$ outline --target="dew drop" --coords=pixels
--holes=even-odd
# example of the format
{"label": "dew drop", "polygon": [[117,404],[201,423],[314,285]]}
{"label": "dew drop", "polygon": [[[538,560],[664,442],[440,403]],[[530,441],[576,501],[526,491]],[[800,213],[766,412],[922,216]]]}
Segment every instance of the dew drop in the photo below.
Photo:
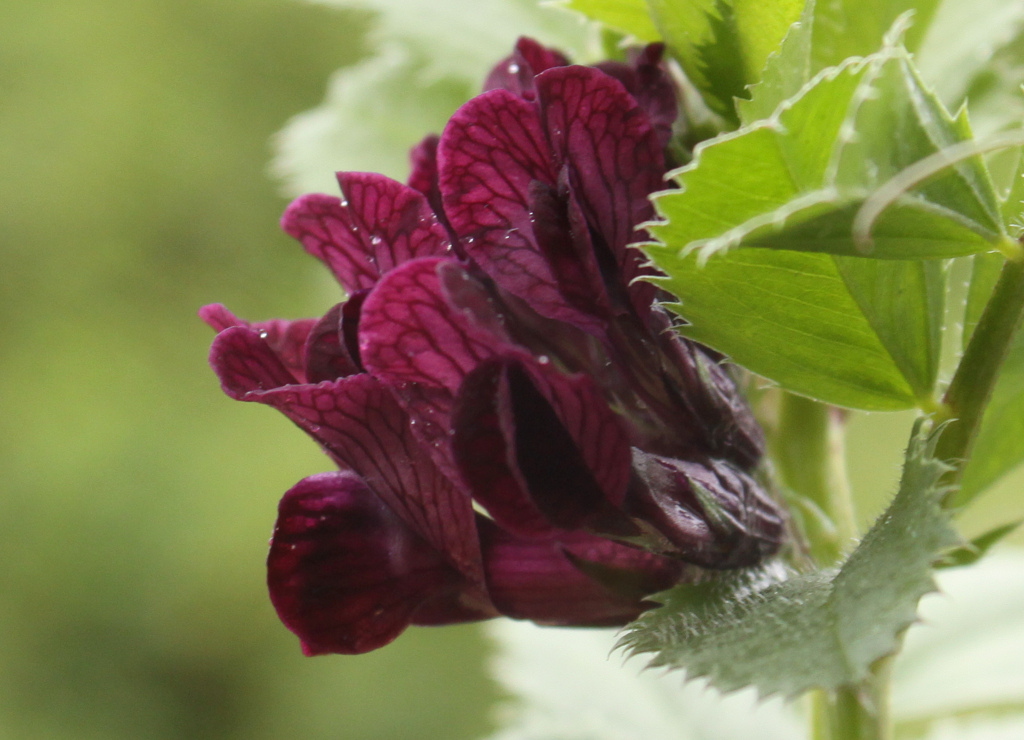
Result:
{"label": "dew drop", "polygon": [[550,358],[546,355],[539,355],[537,358],[538,363],[542,365],[546,365],[550,363]]}
{"label": "dew drop", "polygon": [[378,235],[373,235],[370,240],[370,244],[374,246],[379,246],[383,242],[382,238]]}
{"label": "dew drop", "polygon": [[343,207],[348,207],[349,205],[349,201],[348,203],[347,199],[342,199],[340,202],[340,206]]}
{"label": "dew drop", "polygon": [[515,62],[513,62],[508,65],[508,72],[511,74],[517,74],[520,70],[520,66]]}
{"label": "dew drop", "polygon": [[267,331],[262,329],[259,333],[260,338],[266,339],[269,335]]}

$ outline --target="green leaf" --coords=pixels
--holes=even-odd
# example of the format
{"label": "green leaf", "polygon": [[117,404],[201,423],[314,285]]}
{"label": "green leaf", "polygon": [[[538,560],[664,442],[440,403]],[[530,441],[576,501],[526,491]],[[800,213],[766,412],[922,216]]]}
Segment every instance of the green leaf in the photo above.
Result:
{"label": "green leaf", "polygon": [[[859,208],[875,189],[908,165],[970,136],[921,85],[904,51],[894,49],[863,62],[853,62],[823,74],[799,96],[781,108],[777,116],[698,147],[694,162],[677,173],[681,189],[663,193],[655,200],[660,215],[668,222],[650,228],[657,241],[674,248],[700,248],[705,255],[740,245],[862,256],[864,248],[853,239],[852,224]],[[976,157],[953,166],[884,210],[872,229],[872,257],[898,259],[949,257],[983,251],[1002,238],[1003,228],[995,193],[982,160]]]}
{"label": "green leaf", "polygon": [[[681,304],[670,306],[692,323],[679,329],[684,335],[718,349],[743,366],[798,393],[841,406],[874,410],[892,410],[914,406],[916,393],[852,293],[834,258],[829,255],[761,250],[740,250],[716,257],[701,267],[696,256],[651,254],[669,277],[658,284],[679,297]],[[880,271],[895,269],[915,276],[905,295],[908,311],[902,318],[914,325],[929,323],[927,291],[920,292],[926,280],[924,263],[886,263],[878,263]],[[931,328],[908,342],[935,335]],[[877,320],[884,315],[880,310],[872,315]],[[923,365],[935,362],[930,355]],[[898,316],[881,320],[898,321]],[[919,356],[912,364],[923,362]]]}
{"label": "green leaf", "polygon": [[776,0],[772,2],[757,0],[692,0],[685,2],[670,0],[647,0],[651,16],[672,54],[681,64],[688,77],[703,95],[709,107],[730,121],[737,121],[733,98],[747,98],[747,86],[757,82],[769,56],[778,46],[792,24],[799,18],[804,7],[804,0]]}
{"label": "green leaf", "polygon": [[972,257],[971,275],[966,302],[963,322],[962,347],[966,348],[995,286],[1006,258],[1001,253],[986,253],[976,255]]}
{"label": "green leaf", "polygon": [[735,101],[741,124],[747,125],[757,120],[769,118],[783,101],[797,95],[802,87],[812,78],[811,66],[812,32],[815,0],[808,0],[800,17],[789,29],[779,48],[770,54],[758,83],[749,87],[750,99],[739,98]]}
{"label": "green leaf", "polygon": [[[921,84],[903,49],[891,48],[866,60],[850,62],[823,73],[771,117],[697,148],[695,162],[678,172],[679,189],[661,193],[654,202],[664,221],[648,228],[659,243],[646,247],[651,260],[669,276],[663,285],[681,299],[677,309],[690,324],[684,331],[790,390],[835,404],[869,409],[904,408],[932,394],[940,351],[944,278],[938,266],[904,261],[984,252],[1004,237],[998,200],[983,161],[977,156],[952,166],[884,209],[872,229],[872,255],[894,264],[865,264],[852,230],[858,211],[870,195],[906,167],[971,136],[965,118],[953,119]],[[800,259],[781,250],[831,253],[838,259]],[[744,257],[720,254],[740,244]],[[697,269],[706,258],[705,276]],[[772,251],[752,258],[752,251]],[[700,259],[686,255],[698,249]]]}
{"label": "green leaf", "polygon": [[908,11],[913,11],[913,25],[907,35],[907,45],[912,51],[916,48],[921,37],[927,28],[941,0],[819,0],[815,13],[813,33],[814,39],[812,61],[815,70],[838,64],[849,57],[866,56],[875,52],[882,46],[885,36],[897,19]]}
{"label": "green leaf", "polygon": [[621,643],[632,653],[654,653],[651,665],[685,669],[689,677],[707,676],[712,685],[725,691],[753,685],[764,695],[779,693],[792,697],[814,687],[832,689],[864,680],[872,663],[898,649],[900,635],[914,622],[919,598],[934,588],[931,565],[943,550],[957,543],[957,538],[938,502],[945,492],[938,479],[951,468],[932,457],[936,436],[923,436],[919,424],[910,442],[900,489],[890,506],[840,568],[792,576],[789,580],[765,585],[738,576],[699,587],[681,586],[658,596],[665,605],[646,614],[629,626]]}
{"label": "green leaf", "polygon": [[937,261],[886,261],[836,257],[835,262],[850,294],[900,372],[917,395],[924,398],[934,387],[938,373],[942,338],[942,323],[938,318],[943,316],[946,282],[943,266]]}
{"label": "green leaf", "polygon": [[660,39],[660,35],[649,14],[646,0],[562,0],[558,5],[578,12],[621,32],[644,42],[652,42]]}
{"label": "green leaf", "polygon": [[973,447],[973,452],[964,469],[957,501],[958,505],[965,505],[1024,461],[1024,336],[1019,332],[1004,363]]}
{"label": "green leaf", "polygon": [[939,568],[948,568],[970,566],[980,561],[988,552],[991,548],[1018,529],[1024,520],[1018,520],[994,528],[974,538],[969,542],[948,552],[934,567]]}

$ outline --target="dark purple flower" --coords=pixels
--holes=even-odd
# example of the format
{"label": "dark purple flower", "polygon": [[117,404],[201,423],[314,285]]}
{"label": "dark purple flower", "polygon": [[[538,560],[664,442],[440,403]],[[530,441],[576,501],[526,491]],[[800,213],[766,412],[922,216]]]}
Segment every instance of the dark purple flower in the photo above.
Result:
{"label": "dark purple flower", "polygon": [[268,580],[273,604],[309,654],[365,652],[388,643],[410,624],[446,624],[503,615],[560,625],[621,625],[649,606],[643,597],[676,583],[700,581],[713,569],[752,566],[774,553],[783,537],[784,519],[755,476],[763,448],[762,435],[719,357],[677,336],[651,282],[635,279],[652,274],[636,248],[636,225],[654,216],[647,196],[663,186],[666,144],[676,109],[674,88],[660,65],[660,47],[651,46],[628,63],[570,67],[562,56],[524,38],[488,78],[486,91],[456,112],[440,138],[429,137],[415,149],[409,186],[376,174],[339,173],[342,198],[316,194],[298,198],[284,214],[282,227],[331,269],[349,297],[316,321],[245,323],[219,305],[203,308],[202,317],[218,331],[210,359],[230,397],[275,406],[315,439],[343,471],[309,477],[284,495],[270,552]]}

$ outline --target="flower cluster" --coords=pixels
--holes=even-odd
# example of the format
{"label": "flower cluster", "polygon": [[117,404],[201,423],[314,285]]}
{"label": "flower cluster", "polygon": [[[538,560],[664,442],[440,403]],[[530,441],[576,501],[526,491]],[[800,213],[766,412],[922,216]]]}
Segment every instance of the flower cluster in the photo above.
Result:
{"label": "flower cluster", "polygon": [[210,360],[229,396],[276,407],[312,436],[341,468],[300,481],[283,498],[268,560],[270,594],[281,619],[300,637],[306,654],[363,652],[383,646],[412,624],[446,624],[503,615],[559,625],[622,625],[648,606],[643,597],[676,583],[700,581],[710,570],[754,565],[777,550],[784,528],[782,516],[753,475],[762,455],[762,436],[719,357],[679,337],[657,302],[657,289],[635,243],[637,225],[653,217],[648,195],[664,186],[665,150],[677,112],[675,93],[654,45],[627,62],[574,67],[558,54],[524,38],[487,79],[486,90],[457,111],[440,137],[429,137],[415,149],[409,185],[375,174],[339,172],[342,198],[308,194],[289,206],[282,227],[331,269],[348,296],[319,319],[246,323],[218,305],[204,308],[201,316],[218,331]]}

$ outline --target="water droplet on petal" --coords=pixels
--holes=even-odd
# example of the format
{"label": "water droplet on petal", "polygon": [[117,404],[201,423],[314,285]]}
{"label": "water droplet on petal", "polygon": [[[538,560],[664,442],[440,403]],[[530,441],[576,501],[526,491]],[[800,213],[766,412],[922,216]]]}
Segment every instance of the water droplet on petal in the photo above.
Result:
{"label": "water droplet on petal", "polygon": [[378,246],[383,242],[382,238],[378,235],[373,235],[370,240],[371,245]]}
{"label": "water droplet on petal", "polygon": [[550,363],[550,358],[546,355],[540,355],[536,358],[538,363],[542,365],[546,365]]}
{"label": "water droplet on petal", "polygon": [[267,338],[269,334],[266,330],[261,330],[259,333],[259,337],[263,339]]}
{"label": "water droplet on petal", "polygon": [[515,62],[511,62],[508,66],[508,72],[511,74],[517,74],[520,70],[520,66]]}

